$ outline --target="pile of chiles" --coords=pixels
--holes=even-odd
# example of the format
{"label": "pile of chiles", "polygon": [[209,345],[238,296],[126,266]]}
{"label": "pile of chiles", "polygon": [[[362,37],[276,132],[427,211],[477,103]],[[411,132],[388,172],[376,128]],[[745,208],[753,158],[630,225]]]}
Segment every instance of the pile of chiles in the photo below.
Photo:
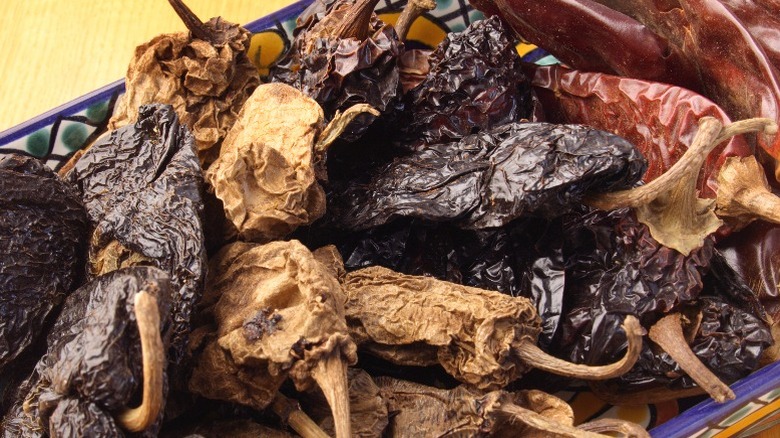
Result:
{"label": "pile of chiles", "polygon": [[[2,425],[5,436],[290,436],[292,430],[302,436],[597,436],[601,433],[647,436],[639,425],[611,419],[576,425],[570,406],[548,392],[585,381],[598,396],[613,404],[648,403],[705,393],[720,402],[735,398],[728,385],[777,358],[780,266],[773,257],[780,238],[780,199],[774,194],[780,169],[778,42],[780,8],[771,2],[715,1],[472,0],[488,17],[448,36],[435,50],[412,49],[405,38],[414,19],[436,7],[434,0],[410,0],[394,25],[382,22],[373,11],[379,0],[315,0],[298,19],[291,48],[262,79],[248,58],[249,32],[218,17],[202,23],[180,0],[169,0],[190,31],[160,36],[137,48],[108,131],[55,172],[30,157],[10,155],[0,158],[0,371],[3,376]],[[562,60],[563,65],[541,66],[523,63],[514,48],[521,37]]]}

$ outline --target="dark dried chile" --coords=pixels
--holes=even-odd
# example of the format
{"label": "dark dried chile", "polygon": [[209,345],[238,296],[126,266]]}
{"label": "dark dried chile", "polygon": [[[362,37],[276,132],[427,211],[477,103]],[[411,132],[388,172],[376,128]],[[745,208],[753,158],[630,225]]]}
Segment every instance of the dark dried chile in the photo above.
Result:
{"label": "dark dried chile", "polygon": [[[383,114],[395,112],[402,92],[397,62],[402,46],[392,26],[384,23],[372,12],[379,0],[340,0],[336,2],[316,2],[299,22],[299,26],[291,50],[270,70],[270,81],[282,82],[295,87],[314,99],[323,107],[327,121],[331,120],[338,111],[343,111],[356,104],[368,104]],[[374,116],[362,115],[352,122],[342,137],[354,140],[361,136],[374,120]]]}
{"label": "dark dried chile", "polygon": [[200,193],[203,183],[201,168],[195,150],[194,139],[185,126],[180,124],[172,107],[164,105],[144,105],[139,110],[139,118],[135,125],[120,128],[92,146],[79,160],[68,177],[80,190],[91,222],[95,229],[89,254],[93,260],[93,274],[101,274],[115,265],[152,264],[169,273],[174,287],[170,299],[173,304],[172,360],[176,363],[180,360],[190,328],[190,317],[195,301],[200,298],[205,272],[205,247],[201,221],[203,206]]}
{"label": "dark dried chile", "polygon": [[397,216],[409,216],[434,221],[452,221],[465,228],[485,228],[502,226],[519,217],[526,216],[557,217],[578,204],[586,193],[608,191],[631,187],[643,174],[647,164],[632,144],[614,135],[577,125],[555,125],[540,123],[512,123],[466,137],[455,143],[433,145],[399,158],[361,180],[348,181],[343,188],[334,184],[328,206],[338,226],[355,230],[363,229],[389,222]]}
{"label": "dark dried chile", "polygon": [[568,230],[564,249],[566,269],[565,313],[559,338],[555,342],[557,352],[572,360],[595,364],[611,360],[622,350],[622,335],[614,337],[615,329],[628,313],[638,317],[644,327],[649,327],[663,314],[670,312],[682,303],[695,299],[703,286],[701,277],[712,255],[713,241],[708,239],[703,247],[694,251],[687,257],[675,250],[663,246],[652,238],[647,227],[637,221],[633,213],[625,209],[609,212],[592,211],[583,216],[572,215],[563,230]]}
{"label": "dark dried chile", "polygon": [[[54,436],[65,436],[71,432],[78,436],[121,436],[117,423],[121,417],[118,413],[129,409],[141,390],[141,383],[147,384],[146,362],[148,352],[143,351],[139,336],[137,315],[149,309],[136,309],[139,295],[146,294],[156,300],[156,309],[151,310],[159,313],[158,334],[170,317],[170,299],[172,286],[166,273],[154,267],[135,267],[118,270],[100,277],[80,288],[68,297],[58,318],[48,337],[48,352],[38,363],[32,376],[23,386],[20,399],[4,421],[3,428],[6,435],[32,437],[45,436],[47,432]],[[143,435],[152,437],[160,427],[163,414],[159,405]],[[151,365],[163,368],[156,371],[162,373],[162,400],[158,400],[163,406],[165,395],[165,361]]]}
{"label": "dark dried chile", "polygon": [[411,138],[420,139],[430,144],[452,141],[488,128],[523,119],[537,121],[534,116],[535,100],[528,80],[520,68],[520,58],[515,47],[516,42],[508,29],[498,17],[473,22],[464,32],[449,34],[434,51],[429,58],[430,70],[424,80],[406,95],[405,121],[399,125]]}
{"label": "dark dried chile", "polygon": [[729,264],[758,296],[764,307],[774,321],[780,321],[780,294],[777,289],[780,281],[780,226],[761,222],[755,222],[739,232],[719,242],[718,247]]}
{"label": "dark dried chile", "polygon": [[78,193],[44,164],[35,158],[18,155],[10,155],[0,158],[0,372],[6,373],[8,367],[22,352],[43,335],[43,327],[53,309],[59,306],[68,294],[76,288],[82,276],[88,232],[86,213]]}
{"label": "dark dried chile", "polygon": [[[766,347],[773,343],[767,324],[750,312],[728,303],[720,297],[702,296],[697,300],[682,306],[681,311],[687,318],[688,322],[683,327],[692,339],[689,343],[691,349],[701,361],[721,379],[728,383],[734,382],[758,368],[760,355]],[[639,360],[633,369],[612,383],[616,385],[619,391],[628,391],[641,389],[647,385],[663,385],[674,388],[691,388],[695,384],[668,353],[655,351],[646,345]]]}

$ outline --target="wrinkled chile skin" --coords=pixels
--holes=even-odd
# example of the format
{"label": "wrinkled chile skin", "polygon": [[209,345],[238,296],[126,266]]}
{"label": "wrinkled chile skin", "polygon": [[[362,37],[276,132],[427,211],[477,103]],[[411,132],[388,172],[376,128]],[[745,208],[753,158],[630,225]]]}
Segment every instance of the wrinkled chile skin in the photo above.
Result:
{"label": "wrinkled chile skin", "polygon": [[86,213],[78,193],[44,164],[35,158],[18,155],[0,157],[0,372],[4,373],[15,358],[40,337],[49,315],[81,281],[84,268],[88,226]]}
{"label": "wrinkled chile skin", "polygon": [[435,222],[453,222],[462,228],[481,229],[502,226],[520,217],[559,217],[579,204],[586,193],[618,190],[632,187],[644,173],[647,163],[633,145],[618,136],[579,125],[557,125],[542,123],[510,123],[466,137],[457,142],[433,145],[403,156],[363,176],[333,185],[328,201],[331,217],[339,227],[355,230],[381,225],[401,216],[415,217]]}
{"label": "wrinkled chile skin", "polygon": [[203,179],[201,167],[196,154],[194,139],[186,126],[180,124],[171,106],[152,104],[140,107],[138,121],[133,125],[123,127],[111,132],[107,137],[93,145],[79,160],[67,177],[80,189],[91,223],[102,240],[97,244],[104,245],[114,238],[126,247],[153,260],[156,266],[170,273],[173,284],[172,347],[170,360],[177,364],[183,356],[190,327],[191,314],[195,303],[201,296],[206,267],[206,255],[202,219],[204,209],[201,194]]}

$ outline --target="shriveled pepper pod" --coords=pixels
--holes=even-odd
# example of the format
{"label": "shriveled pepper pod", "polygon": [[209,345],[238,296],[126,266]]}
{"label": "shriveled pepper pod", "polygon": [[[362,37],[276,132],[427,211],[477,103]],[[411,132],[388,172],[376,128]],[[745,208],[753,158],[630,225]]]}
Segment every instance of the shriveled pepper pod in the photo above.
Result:
{"label": "shriveled pepper pod", "polygon": [[44,328],[52,313],[79,284],[83,273],[88,236],[87,216],[80,195],[41,161],[32,157],[13,154],[0,157],[0,316],[0,370],[4,375],[16,371],[24,372],[19,365],[14,365],[16,359],[36,341],[45,337]]}
{"label": "shriveled pepper pod", "polygon": [[110,130],[134,123],[138,116],[138,108],[143,104],[160,103],[172,105],[182,122],[192,130],[201,164],[206,168],[218,156],[221,144],[236,119],[243,104],[260,81],[257,68],[252,64],[247,54],[250,43],[251,33],[239,25],[227,22],[220,17],[214,18],[205,23],[201,22],[181,0],[168,0],[190,30],[188,32],[160,35],[136,48],[126,74],[126,92],[120,99],[109,125]]}
{"label": "shriveled pepper pod", "polygon": [[523,120],[538,121],[535,112],[537,104],[530,82],[520,67],[520,57],[515,49],[516,41],[508,27],[497,16],[474,22],[462,32],[449,34],[435,49],[429,59],[429,71],[423,80],[405,96],[405,110],[400,129],[413,139],[420,139],[426,143],[435,143],[455,141],[471,134],[507,123]]}
{"label": "shriveled pepper pod", "polygon": [[[692,145],[699,127],[698,121],[706,116],[714,117],[727,126],[732,123],[725,112],[712,101],[694,92],[677,86],[597,73],[569,70],[560,66],[525,67],[533,76],[533,84],[551,122],[566,123],[580,123],[623,136],[637,147],[647,159],[649,167],[643,178],[644,182],[651,182],[671,168]],[[769,188],[764,171],[754,157],[754,153],[743,136],[734,136],[718,144],[707,154],[697,178],[698,198],[718,198],[716,214],[727,222],[728,230],[719,230],[720,234],[744,227],[750,221],[760,219],[777,223],[780,219],[777,209],[780,199]],[[765,134],[775,133],[772,125],[762,129]]]}
{"label": "shriveled pepper pod", "polygon": [[[165,328],[170,322],[170,290],[172,286],[166,273],[154,267],[133,267],[109,273],[85,285],[70,296],[49,335],[48,351],[38,363],[33,374],[20,391],[21,398],[5,419],[4,429],[15,436],[42,436],[41,431],[48,431],[54,435],[101,436],[118,436],[121,430],[155,435],[161,427],[167,391]],[[140,403],[134,400],[141,393]]]}
{"label": "shriveled pepper pod", "polygon": [[331,122],[326,125],[322,109],[316,102],[299,91],[285,84],[274,83],[258,86],[241,110],[239,118],[224,141],[220,156],[204,174],[215,194],[223,203],[226,216],[236,228],[240,239],[263,242],[284,237],[299,226],[310,224],[325,213],[325,195],[317,177],[324,178],[323,161],[327,149],[354,117],[363,112],[377,113],[365,104],[351,107],[343,113],[334,114]]}
{"label": "shriveled pepper pod", "polygon": [[494,389],[503,387],[534,367],[565,376],[594,380],[614,378],[629,370],[637,359],[642,343],[643,330],[634,316],[627,316],[623,325],[628,341],[628,347],[624,357],[613,364],[601,366],[588,366],[575,364],[553,357],[539,349],[536,345],[541,323],[534,306],[527,299],[455,284],[427,277],[403,275],[381,267],[370,267],[348,273],[344,286],[347,293],[346,316],[351,335],[360,348],[372,354],[397,364],[423,366],[439,364],[451,375],[460,381],[481,389]]}
{"label": "shriveled pepper pod", "polygon": [[[373,12],[379,0],[338,0],[327,7],[318,5],[323,14],[311,13],[298,29],[290,51],[270,70],[270,81],[288,84],[298,89],[321,105],[327,120],[331,120],[340,111],[345,111],[351,106],[357,104],[368,104],[382,114],[395,112],[401,93],[400,77],[397,66],[397,58],[401,52],[402,45],[393,27],[381,21]],[[345,138],[355,140],[363,134],[378,114],[371,116],[367,114],[354,121],[344,133]]]}
{"label": "shriveled pepper pod", "polygon": [[89,249],[89,275],[96,277],[120,268],[138,265],[154,265],[168,272],[175,289],[170,290],[174,310],[170,361],[180,364],[191,328],[190,319],[195,304],[200,298],[205,275],[206,255],[202,221],[203,203],[201,196],[203,177],[189,129],[181,124],[172,106],[152,104],[138,108],[138,120],[132,125],[116,129],[94,144],[75,164],[66,177],[78,190],[84,203],[93,233]]}
{"label": "shriveled pepper pod", "polygon": [[436,222],[452,222],[463,228],[480,229],[501,227],[518,218],[527,217],[554,218],[579,207],[584,197],[591,192],[608,192],[634,186],[646,168],[645,160],[632,144],[613,134],[579,125],[557,125],[546,123],[525,123],[513,122],[482,131],[453,142],[430,145],[363,172],[355,177],[336,182],[334,175],[329,196],[328,210],[335,226],[353,230],[361,230],[387,223],[399,217],[413,217]]}
{"label": "shriveled pepper pod", "polygon": [[[382,395],[387,401],[389,411],[394,412],[386,436],[395,437],[420,436],[463,436],[486,437],[491,436],[556,437],[604,437],[585,428],[575,428],[573,411],[570,406],[555,396],[536,390],[511,392],[499,390],[483,393],[460,386],[450,390],[441,389],[388,377],[378,377],[376,381]],[[630,424],[620,424],[623,429],[636,430],[637,426],[632,429]],[[619,428],[611,425],[610,432]]]}
{"label": "shriveled pepper pod", "polygon": [[338,282],[325,266],[317,261],[309,250],[296,241],[279,241],[261,245],[238,242],[223,248],[212,261],[204,302],[214,304],[205,311],[214,321],[195,331],[192,347],[197,358],[189,385],[191,391],[209,398],[236,402],[261,410],[272,404],[282,383],[289,378],[300,391],[312,389],[316,383],[323,392],[333,412],[337,437],[350,437],[349,410],[346,367],[356,361],[356,348],[347,331],[343,307],[345,298]]}

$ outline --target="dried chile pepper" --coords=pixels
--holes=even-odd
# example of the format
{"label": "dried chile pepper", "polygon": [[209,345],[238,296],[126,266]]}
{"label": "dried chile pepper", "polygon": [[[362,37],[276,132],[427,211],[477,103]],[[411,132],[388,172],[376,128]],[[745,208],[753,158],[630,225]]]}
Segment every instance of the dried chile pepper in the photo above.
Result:
{"label": "dried chile pepper", "polygon": [[[773,342],[767,326],[762,320],[750,312],[728,303],[719,297],[711,296],[701,296],[698,300],[684,305],[681,310],[683,321],[681,325],[691,350],[698,360],[704,363],[723,381],[731,383],[743,378],[759,367],[759,358],[766,347]],[[673,390],[668,393],[673,396],[680,391],[695,386],[694,382],[680,364],[665,351],[658,352],[646,345],[634,369],[614,381],[606,382],[599,390],[602,394],[607,388],[611,392],[610,401],[621,404],[635,398],[618,395],[637,391],[641,392],[660,385]]]}
{"label": "dried chile pepper", "polygon": [[[90,433],[101,436],[121,436],[120,428],[146,436],[155,436],[161,424],[166,392],[165,329],[170,317],[170,300],[172,285],[166,273],[154,267],[131,267],[109,273],[86,284],[69,296],[48,338],[48,352],[38,363],[33,374],[23,387],[22,397],[4,421],[3,427],[6,435],[34,437],[47,435],[61,436],[73,433],[80,436]],[[143,393],[139,407],[131,408],[139,392]]]}
{"label": "dried chile pepper", "polygon": [[[694,120],[701,117],[713,117],[725,124],[731,123],[725,113],[713,103],[700,95],[675,86],[601,74],[573,71],[558,66],[534,67],[534,84],[551,121],[570,123],[581,123],[621,135],[636,145],[649,162],[649,169],[643,180],[648,183],[658,177],[680,159],[685,151],[692,146],[697,126]],[[729,225],[719,230],[721,235],[742,227],[757,218],[778,223],[780,219],[777,209],[780,199],[771,192],[763,171],[752,156],[753,152],[743,137],[733,137],[709,152],[700,172],[696,186],[699,197],[717,199],[716,214]]]}
{"label": "dried chile pepper", "polygon": [[[574,427],[574,415],[570,406],[555,396],[536,390],[509,392],[499,390],[483,393],[460,386],[450,390],[446,390],[387,377],[378,377],[377,383],[393,414],[388,430],[388,436],[395,437],[430,435],[451,437],[458,436],[470,436],[481,437],[506,435],[529,437],[559,436],[564,437],[590,437],[603,436],[591,432],[586,428]],[[620,423],[627,430],[638,431],[639,426]],[[642,429],[637,436],[649,436]]]}
{"label": "dried chile pepper", "polygon": [[535,345],[541,322],[532,305],[527,299],[441,281],[429,277],[409,276],[375,266],[348,273],[344,288],[347,293],[346,316],[351,336],[362,350],[400,365],[427,366],[439,363],[451,375],[460,381],[481,389],[502,388],[533,367],[559,374],[595,380],[604,379],[619,375],[631,367],[641,347],[642,330],[633,316],[627,317],[623,325],[629,344],[624,357],[609,365],[594,367],[576,365],[553,357],[543,352]]}
{"label": "dried chile pepper", "polygon": [[741,0],[718,0],[722,3],[738,18],[747,29],[753,37],[760,45],[776,69],[780,69],[780,4],[771,5],[770,3],[739,1]]}
{"label": "dried chile pepper", "polygon": [[164,105],[145,105],[139,109],[139,118],[134,125],[119,128],[97,142],[78,160],[67,178],[78,187],[94,231],[90,246],[91,274],[97,276],[119,267],[150,263],[169,273],[174,287],[170,299],[173,304],[171,354],[170,360],[178,364],[184,351],[194,304],[200,297],[205,273],[205,248],[201,220],[203,209],[201,194],[203,180],[193,138],[186,127],[180,124],[173,109]]}
{"label": "dried chile pepper", "polygon": [[401,127],[411,138],[420,139],[426,143],[433,144],[457,140],[467,135],[496,126],[525,119],[534,121],[535,99],[528,80],[520,68],[520,58],[515,48],[516,43],[509,30],[498,17],[476,21],[460,33],[450,33],[433,52],[428,60],[430,68],[425,79],[405,96],[406,106]]}
{"label": "dried chile pepper", "polygon": [[678,48],[635,19],[590,0],[559,0],[541,3],[528,0],[469,0],[472,5],[490,15],[498,15],[510,25],[518,35],[548,51],[564,63],[579,70],[609,73],[629,77],[679,84],[694,90],[699,83],[694,67]]}
{"label": "dried chile pepper", "polygon": [[[383,22],[372,12],[379,0],[340,0],[332,4],[317,5],[300,20],[298,29],[290,51],[271,68],[270,81],[285,83],[300,90],[321,105],[328,121],[355,104],[368,104],[382,114],[395,112],[402,92],[397,61],[403,47],[393,27]],[[354,120],[343,134],[344,138],[355,140],[364,133],[375,117],[365,114]]]}
{"label": "dried chile pepper", "polygon": [[241,111],[238,120],[226,137],[220,155],[204,175],[223,205],[226,217],[236,229],[239,239],[262,242],[282,238],[301,225],[309,224],[323,215],[325,210],[325,194],[317,179],[324,178],[323,163],[325,151],[355,116],[364,112],[376,112],[365,105],[357,105],[338,115],[326,126],[322,109],[315,101],[296,89],[284,84],[272,83],[259,86],[252,94]]}
{"label": "dried chile pepper", "polygon": [[451,282],[528,298],[535,304],[542,321],[542,331],[539,336],[539,345],[545,348],[556,331],[559,323],[565,282],[564,267],[561,249],[562,222],[557,219],[550,221],[539,219],[519,220],[497,229],[475,230],[462,230],[450,224],[429,222],[416,219],[401,218],[385,225],[356,232],[350,232],[317,225],[297,235],[310,247],[317,247],[328,243],[336,245],[344,256],[344,266],[349,271],[376,265],[409,275],[425,275]]}
{"label": "dried chile pepper", "polygon": [[[731,118],[736,120],[754,117],[764,117],[776,121],[780,120],[780,75],[758,43],[737,17],[719,0],[677,0],[672,2],[657,0],[613,1],[599,0],[630,15],[643,23],[657,34],[668,39],[672,46],[679,48],[687,59],[694,64],[699,80],[699,87],[691,87],[672,78],[668,82],[699,91],[723,108]],[[780,177],[780,166],[774,164],[780,154],[780,135],[773,138],[761,136],[756,140],[749,140],[751,146],[759,146],[771,159],[776,178]]]}
{"label": "dried chile pepper", "polygon": [[358,230],[386,223],[397,216],[411,216],[433,221],[453,221],[465,228],[499,227],[521,216],[556,217],[576,205],[589,192],[609,191],[631,186],[640,178],[647,164],[632,144],[615,135],[576,125],[555,125],[540,123],[511,123],[465,137],[458,142],[433,145],[400,157],[363,178],[346,182],[344,188],[334,185],[329,205],[334,221],[341,227]]}
{"label": "dried chile pepper", "polygon": [[775,224],[756,222],[749,225],[744,229],[719,242],[718,247],[722,252],[727,262],[740,278],[743,278],[752,291],[757,295],[762,307],[770,317],[772,322],[771,330],[775,343],[772,347],[765,349],[762,363],[770,363],[780,359],[780,293],[778,293],[778,284],[780,284],[779,264],[777,260],[778,251],[775,249],[780,241],[780,228]]}
{"label": "dried chile pepper", "polygon": [[86,212],[78,193],[44,164],[35,158],[18,155],[6,155],[0,159],[0,371],[9,374],[9,366],[26,349],[43,335],[44,325],[52,311],[60,305],[67,295],[79,285],[84,267],[88,229]]}
{"label": "dried chile pepper", "polygon": [[311,389],[315,383],[323,390],[336,419],[336,428],[338,437],[349,436],[349,407],[347,397],[346,366],[356,361],[355,345],[348,336],[343,307],[345,298],[338,282],[325,265],[318,262],[310,251],[297,241],[279,241],[261,245],[238,242],[225,247],[211,262],[211,274],[203,302],[213,322],[207,323],[193,333],[194,340],[191,345],[198,357],[189,384],[191,391],[209,398],[233,401],[261,410],[273,404],[282,383],[289,377],[300,391]]}
{"label": "dried chile pepper", "polygon": [[251,62],[247,54],[249,47],[251,34],[241,26],[225,21],[220,17],[214,18],[205,23],[201,22],[181,0],[169,0],[190,31],[186,32],[159,35],[136,49],[128,69],[126,79],[126,92],[120,99],[109,125],[110,130],[135,123],[139,115],[138,110],[142,105],[156,103],[168,104],[173,106],[181,122],[190,128],[194,136],[200,161],[205,169],[218,156],[222,141],[237,118],[240,109],[253,90],[260,82],[257,69]]}

